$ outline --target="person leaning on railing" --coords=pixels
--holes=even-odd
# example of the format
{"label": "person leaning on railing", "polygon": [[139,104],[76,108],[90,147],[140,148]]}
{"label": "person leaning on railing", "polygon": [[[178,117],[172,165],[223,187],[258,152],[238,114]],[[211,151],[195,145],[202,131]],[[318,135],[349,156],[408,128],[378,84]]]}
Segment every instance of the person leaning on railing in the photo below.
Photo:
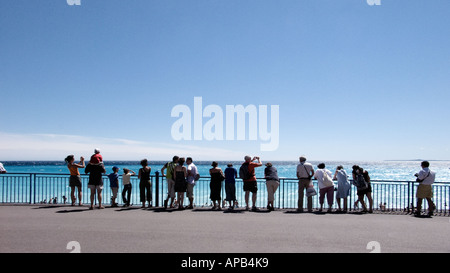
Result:
{"label": "person leaning on railing", "polygon": [[268,195],[268,203],[267,208],[270,212],[274,210],[274,203],[275,193],[277,190],[280,184],[277,169],[273,166],[271,162],[268,162],[264,171],[265,175],[267,191]]}

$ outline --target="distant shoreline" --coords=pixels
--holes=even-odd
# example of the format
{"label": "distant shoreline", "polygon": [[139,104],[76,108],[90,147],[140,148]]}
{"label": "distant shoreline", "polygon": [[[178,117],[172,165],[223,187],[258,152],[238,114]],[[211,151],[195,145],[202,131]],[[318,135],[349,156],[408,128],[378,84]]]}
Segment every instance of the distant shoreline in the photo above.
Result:
{"label": "distant shoreline", "polygon": [[[20,165],[32,165],[36,166],[43,165],[48,165],[63,166],[67,164],[62,160],[40,160],[42,161],[34,160],[10,160],[8,161],[1,161],[5,166]],[[388,162],[420,162],[425,160],[423,159],[410,159],[406,160],[307,160],[310,162],[340,163],[349,162],[353,162],[356,164],[365,163]],[[140,164],[140,160],[107,160],[109,161],[104,161],[105,165],[121,165],[125,164],[138,165]],[[263,160],[262,159],[263,163],[268,162],[276,163],[280,164],[298,164],[298,160]],[[225,165],[228,163],[237,164],[241,164],[244,160],[222,160],[218,159],[219,165]],[[171,160],[169,159],[165,160],[149,160],[150,165],[163,165]],[[196,161],[194,158],[194,164],[205,165],[210,164],[213,160],[200,160]],[[450,160],[426,160],[432,162],[450,162]],[[86,164],[88,161],[86,159]]]}

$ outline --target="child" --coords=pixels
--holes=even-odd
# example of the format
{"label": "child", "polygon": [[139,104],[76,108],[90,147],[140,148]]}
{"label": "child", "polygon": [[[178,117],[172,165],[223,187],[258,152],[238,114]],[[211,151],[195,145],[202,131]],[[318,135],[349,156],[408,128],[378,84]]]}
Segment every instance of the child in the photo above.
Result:
{"label": "child", "polygon": [[112,191],[111,203],[112,207],[117,207],[118,205],[116,202],[119,184],[118,186],[119,177],[119,173],[118,175],[119,168],[114,166],[112,169],[113,171],[114,172],[108,175],[110,182],[110,187]]}
{"label": "child", "polygon": [[94,153],[91,157],[90,160],[90,164],[98,164],[103,162],[102,155],[100,154],[100,150],[96,148],[94,151]]}
{"label": "child", "polygon": [[123,186],[124,186],[122,193],[123,200],[124,204],[124,207],[126,207],[130,206],[131,191],[132,189],[131,180],[131,176],[135,175],[137,174],[133,171],[126,168],[124,168],[123,171],[124,173],[122,177]]}

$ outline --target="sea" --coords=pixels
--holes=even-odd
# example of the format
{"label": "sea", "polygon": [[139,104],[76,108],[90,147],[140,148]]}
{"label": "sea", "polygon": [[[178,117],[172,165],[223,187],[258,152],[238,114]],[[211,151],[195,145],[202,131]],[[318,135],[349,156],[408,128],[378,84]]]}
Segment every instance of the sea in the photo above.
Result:
{"label": "sea", "polygon": [[[326,168],[334,173],[337,166],[342,165],[350,175],[353,165],[358,165],[368,171],[372,180],[391,181],[415,181],[414,174],[420,171],[421,160],[406,160],[402,161],[329,161],[325,161]],[[64,161],[4,161],[3,164],[6,170],[10,173],[66,174],[70,173]],[[450,182],[450,161],[430,161],[430,169],[436,172],[436,182]],[[277,168],[279,176],[283,178],[296,178],[296,173],[297,161],[272,161],[273,166]],[[127,168],[136,172],[141,168],[139,161],[104,161],[105,167],[108,173],[112,171],[112,167],[116,166],[120,168],[120,174],[124,170],[122,169]],[[197,167],[201,176],[209,176],[209,170],[212,162],[200,161],[194,163]],[[149,165],[152,169],[152,174],[160,170],[167,161],[149,161]],[[230,162],[237,170],[242,163],[241,161],[218,161],[220,168],[225,169]],[[264,178],[264,166],[256,169],[256,176],[260,178]],[[314,161],[309,162],[315,167],[322,162]]]}

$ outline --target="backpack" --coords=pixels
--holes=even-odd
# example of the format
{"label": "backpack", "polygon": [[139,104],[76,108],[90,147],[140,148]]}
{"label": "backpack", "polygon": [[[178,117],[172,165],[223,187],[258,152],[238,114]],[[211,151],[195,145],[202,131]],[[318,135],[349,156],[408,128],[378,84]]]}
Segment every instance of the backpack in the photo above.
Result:
{"label": "backpack", "polygon": [[249,170],[249,164],[247,163],[243,163],[240,168],[239,171],[239,177],[243,180],[249,180],[252,176]]}
{"label": "backpack", "polygon": [[358,190],[364,190],[368,188],[368,184],[365,180],[363,174],[358,174],[356,175],[356,179],[355,183],[354,183]]}

